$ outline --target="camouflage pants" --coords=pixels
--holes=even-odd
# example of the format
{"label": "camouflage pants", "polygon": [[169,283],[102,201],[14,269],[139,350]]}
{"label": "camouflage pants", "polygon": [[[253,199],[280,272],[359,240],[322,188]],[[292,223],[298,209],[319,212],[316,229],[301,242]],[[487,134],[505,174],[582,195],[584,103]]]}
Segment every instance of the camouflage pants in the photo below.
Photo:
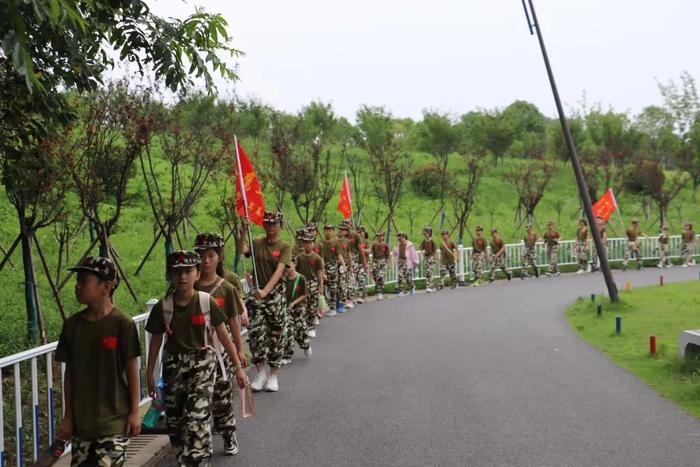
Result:
{"label": "camouflage pants", "polygon": [[436,263],[434,255],[429,255],[424,256],[425,264],[424,263],[425,269],[426,287],[430,288],[434,287],[433,277],[435,270],[435,263]]}
{"label": "camouflage pants", "polygon": [[291,359],[294,353],[294,341],[298,344],[301,349],[305,350],[309,348],[309,343],[307,313],[306,306],[300,305],[288,312],[289,319],[288,320],[289,325],[284,354],[284,359]]}
{"label": "camouflage pants", "polygon": [[223,374],[219,364],[216,365],[216,379],[214,385],[214,389],[212,407],[213,420],[215,429],[220,432],[225,440],[230,440],[233,436],[236,430],[236,422],[233,399],[235,393],[234,389],[235,381],[235,373],[233,370],[233,366],[227,353],[223,351],[222,358],[226,372],[227,379],[223,380]]}
{"label": "camouflage pants", "polygon": [[692,264],[692,244],[690,243],[682,243],[680,251],[680,255],[683,262],[683,264]]}
{"label": "camouflage pants", "polygon": [[308,281],[308,293],[306,301],[307,304],[306,309],[306,318],[308,331],[316,328],[317,313],[319,306],[319,291],[318,293],[319,283],[317,279],[312,279]]}
{"label": "camouflage pants", "polygon": [[448,264],[441,264],[440,269],[440,279],[439,288],[443,290],[445,283],[445,277],[449,275],[450,281],[450,285],[453,286],[457,284],[456,267],[456,263],[450,263]]}
{"label": "camouflage pants", "polygon": [[339,296],[339,300],[342,302],[346,301],[350,299],[351,284],[350,282],[352,279],[353,274],[351,272],[349,268],[350,265],[346,262],[345,272],[338,274],[339,278],[338,280]]}
{"label": "camouflage pants", "polygon": [[117,436],[108,436],[96,438],[91,438],[73,437],[71,441],[71,466],[82,466],[119,467],[123,465],[125,461],[125,453],[129,443],[129,438],[122,435]]}
{"label": "camouflage pants", "polygon": [[507,275],[509,274],[505,264],[505,255],[491,255],[489,263],[490,265],[490,276],[491,280],[495,280],[497,270],[500,269]]}
{"label": "camouflage pants", "polygon": [[182,466],[191,466],[208,465],[212,454],[211,420],[216,362],[213,350],[201,350],[177,354],[166,354],[163,373],[165,383],[164,404],[166,416],[166,423],[178,464]]}
{"label": "camouflage pants", "polygon": [[549,263],[549,267],[548,272],[552,274],[558,272],[558,254],[559,244],[553,245],[547,245],[547,255]]}
{"label": "camouflage pants", "polygon": [[482,279],[485,260],[486,260],[486,252],[472,252],[472,268],[476,282]]}
{"label": "camouflage pants", "polygon": [[[592,265],[592,269],[595,271],[600,269],[600,261],[597,248],[594,247],[593,250]],[[605,252],[606,258],[608,258],[608,254],[607,243],[605,246]]]}
{"label": "camouflage pants", "polygon": [[273,368],[280,368],[284,353],[287,328],[287,309],[284,284],[280,282],[263,300],[258,300],[254,297],[250,297],[246,303],[248,311],[253,311],[248,335],[252,357],[252,362],[257,366],[267,364]]}
{"label": "camouflage pants", "polygon": [[521,276],[528,277],[528,270],[531,266],[537,272],[537,267],[535,259],[536,258],[535,247],[524,247],[522,254],[522,265]]}
{"label": "camouflage pants", "polygon": [[659,261],[658,265],[662,267],[669,266],[671,265],[671,262],[669,258],[668,259],[669,253],[669,245],[667,244],[659,244]]}
{"label": "camouflage pants", "polygon": [[387,259],[374,259],[371,272],[375,286],[375,293],[380,294],[384,292],[384,286],[387,263]]}
{"label": "camouflage pants", "polygon": [[355,296],[359,291],[359,294],[362,299],[366,298],[367,294],[366,289],[367,277],[367,273],[358,256],[353,257],[353,285],[352,296]]}
{"label": "camouflage pants", "polygon": [[339,265],[335,262],[325,262],[325,277],[324,290],[330,310],[336,310],[336,303],[340,300],[339,281]]}
{"label": "camouflage pants", "polygon": [[574,245],[574,252],[580,269],[587,269],[588,265],[588,254],[585,242],[577,241]]}
{"label": "camouflage pants", "polygon": [[409,268],[408,269],[407,260],[399,258],[398,261],[397,289],[399,291],[410,291],[414,288],[413,277],[413,270]]}
{"label": "camouflage pants", "polygon": [[631,258],[636,259],[638,263],[640,262],[639,247],[639,243],[635,241],[627,241],[627,247],[624,254],[623,261],[623,267],[627,267]]}

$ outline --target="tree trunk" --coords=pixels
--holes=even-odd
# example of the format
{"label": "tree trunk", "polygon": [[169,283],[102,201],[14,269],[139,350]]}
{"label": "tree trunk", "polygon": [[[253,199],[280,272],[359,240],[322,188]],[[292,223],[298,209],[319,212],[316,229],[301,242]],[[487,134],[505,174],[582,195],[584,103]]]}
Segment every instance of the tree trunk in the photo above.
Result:
{"label": "tree trunk", "polygon": [[172,233],[168,232],[165,236],[165,256],[166,260],[165,269],[165,274],[166,280],[168,277],[167,258],[168,258],[170,254],[174,252],[174,248],[173,244]]}
{"label": "tree trunk", "polygon": [[24,275],[24,284],[25,300],[27,320],[27,341],[33,344],[38,344],[38,306],[36,300],[36,284],[31,243],[31,237],[25,227],[25,220],[23,216],[20,216],[21,241]]}

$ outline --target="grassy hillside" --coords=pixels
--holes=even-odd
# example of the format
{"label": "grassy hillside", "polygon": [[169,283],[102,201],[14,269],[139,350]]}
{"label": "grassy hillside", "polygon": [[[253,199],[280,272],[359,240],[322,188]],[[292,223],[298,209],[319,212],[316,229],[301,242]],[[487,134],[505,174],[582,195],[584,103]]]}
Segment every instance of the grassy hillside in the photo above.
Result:
{"label": "grassy hillside", "polygon": [[[165,290],[164,271],[164,247],[161,240],[138,277],[133,274],[154,236],[152,216],[140,170],[130,184],[130,198],[112,240],[139,296],[139,301],[135,304],[122,284],[116,296],[117,305],[133,315],[143,311],[143,304],[148,298],[160,296]],[[516,203],[515,191],[503,178],[504,173],[517,167],[518,161],[506,161],[502,164],[492,166],[480,185],[476,206],[469,223],[472,228],[477,222],[487,228],[496,226],[508,241],[518,241],[522,232],[517,230],[518,222],[514,218]],[[18,249],[13,256],[14,266],[7,265],[0,273],[3,290],[0,296],[3,324],[0,328],[0,357],[23,349],[26,321],[24,302],[21,253]],[[575,182],[570,165],[559,162],[549,188],[536,212],[540,231],[547,219],[557,220],[564,237],[571,238],[574,234],[580,207]],[[414,194],[407,180],[405,193],[399,204],[396,222],[398,228],[408,232],[412,239],[419,240],[422,226],[429,223],[439,208],[439,201]],[[50,342],[57,339],[61,324],[61,319],[36,256],[42,309]],[[216,190],[210,187],[195,207],[193,223],[199,231],[216,230],[216,223],[208,213],[220,204]],[[0,245],[7,249],[16,236],[18,228],[13,206],[8,202],[4,193],[0,193]],[[623,195],[620,200],[626,222],[633,216],[640,217],[644,232],[652,234],[657,232],[655,210],[646,217],[639,200]],[[680,229],[681,220],[697,218],[700,210],[691,200],[691,189],[686,189],[669,212],[674,230]],[[54,270],[57,253],[57,243],[50,227],[39,232],[46,255]],[[69,314],[76,311],[78,306],[73,295],[73,285],[71,281],[61,294]],[[72,249],[71,263],[75,263],[89,244],[89,237],[87,231]],[[376,199],[369,196],[364,210],[372,223],[379,205]],[[288,201],[284,211],[293,229],[299,223]],[[329,204],[327,214],[329,220],[339,220],[339,214],[335,211],[337,196]],[[413,155],[415,165],[430,161],[430,155],[417,153]],[[612,224],[613,232],[621,232],[619,221],[615,218]],[[439,228],[439,216],[432,224],[435,231]],[[453,221],[448,204],[448,224]],[[195,233],[190,231],[190,239],[184,243],[191,243]],[[234,248],[230,243],[227,252]],[[379,206],[380,214],[385,211]]]}

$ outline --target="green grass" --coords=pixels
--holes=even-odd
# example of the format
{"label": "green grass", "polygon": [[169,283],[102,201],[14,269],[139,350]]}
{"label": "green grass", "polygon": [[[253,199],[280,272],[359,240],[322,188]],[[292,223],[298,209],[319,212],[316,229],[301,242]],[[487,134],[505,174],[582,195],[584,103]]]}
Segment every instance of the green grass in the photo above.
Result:
{"label": "green grass", "polygon": [[[604,353],[617,364],[634,374],[664,397],[676,403],[693,416],[700,417],[700,359],[679,359],[677,349],[678,337],[682,330],[699,328],[698,311],[700,307],[700,281],[642,288],[622,293],[620,304],[611,304],[605,297],[596,297],[596,301],[604,306],[602,317],[596,317],[596,305],[588,298],[581,298],[567,310],[566,316],[571,326],[581,338]],[[657,356],[651,356],[649,352],[649,338],[652,334],[657,338]],[[615,316],[622,317],[622,331],[620,335],[615,334]]]}
{"label": "green grass", "polygon": [[[122,258],[122,262],[139,297],[138,303],[133,302],[123,283],[116,295],[116,303],[129,314],[142,313],[146,299],[160,296],[166,289],[164,278],[164,246],[161,240],[138,277],[132,275],[153,239],[153,221],[140,168],[130,183],[128,203],[111,239]],[[516,194],[509,184],[504,182],[503,174],[516,168],[523,161],[507,160],[490,168],[479,187],[476,204],[469,222],[470,229],[479,224],[497,227],[507,242],[519,241],[522,233],[515,218]],[[18,249],[13,256],[14,266],[6,266],[0,273],[0,282],[3,286],[0,296],[3,324],[0,328],[0,357],[29,348],[25,340],[26,330],[21,253]],[[573,238],[580,213],[580,206],[571,165],[558,162],[549,188],[536,211],[540,232],[547,219],[554,219],[565,238]],[[420,241],[422,225],[431,223],[436,232],[439,227],[439,216],[431,222],[439,208],[439,201],[412,192],[410,182],[405,181],[405,192],[398,205],[396,223],[398,228],[407,232],[414,241]],[[35,252],[41,303],[49,341],[56,340],[61,328],[61,319]],[[220,205],[217,190],[210,185],[194,209],[193,224],[201,231],[212,231],[218,229],[210,212]],[[18,227],[15,211],[0,187],[0,246],[7,249],[17,235]],[[636,216],[641,219],[644,231],[651,234],[656,232],[656,210],[644,210],[641,202],[637,199],[623,195],[620,200],[626,219]],[[700,206],[692,202],[690,189],[685,189],[669,211],[671,224],[678,229],[682,220],[698,217]],[[51,227],[37,233],[53,271],[56,266],[57,244]],[[364,225],[381,223],[385,208],[368,192],[364,213],[369,222],[363,221]],[[90,242],[87,231],[71,250],[70,262],[74,264]],[[79,309],[72,292],[73,284],[69,284],[61,293],[69,314]],[[292,229],[299,224],[290,201],[286,200],[284,210]],[[326,216],[329,221],[339,221],[340,216],[335,209],[338,195],[327,206]],[[414,153],[414,165],[432,161],[431,157],[423,153]],[[454,221],[448,202],[447,213],[447,227],[451,228]],[[622,233],[619,222],[614,220],[611,235]],[[188,240],[183,239],[184,247],[190,247],[195,233],[191,232]],[[456,169],[459,164],[454,156],[449,169]],[[226,251],[231,253],[233,246],[229,244]],[[161,164],[159,169],[165,172],[165,167]],[[463,243],[470,243],[467,235]],[[289,239],[289,231],[283,234]],[[248,141],[247,147],[254,147]]]}

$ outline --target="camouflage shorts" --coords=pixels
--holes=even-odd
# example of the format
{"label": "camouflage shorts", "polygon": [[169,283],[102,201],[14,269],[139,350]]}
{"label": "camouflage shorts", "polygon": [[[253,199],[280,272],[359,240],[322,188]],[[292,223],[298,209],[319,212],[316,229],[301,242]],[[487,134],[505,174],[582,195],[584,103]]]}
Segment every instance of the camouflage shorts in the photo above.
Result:
{"label": "camouflage shorts", "polygon": [[358,255],[353,258],[353,283],[354,287],[352,295],[359,293],[360,297],[364,299],[367,294],[366,290],[367,274],[366,270],[362,264]]}
{"label": "camouflage shorts", "polygon": [[426,286],[431,288],[434,286],[433,282],[433,278],[435,271],[435,265],[436,263],[435,258],[435,254],[429,255],[424,256],[424,264],[425,270]]}
{"label": "camouflage shorts", "polygon": [[308,333],[307,315],[306,306],[301,305],[287,311],[288,319],[288,323],[284,354],[284,359],[291,359],[294,353],[294,343],[296,342],[301,349],[305,350],[309,348],[310,344]]}
{"label": "camouflage shorts", "polygon": [[587,247],[586,242],[576,241],[574,245],[574,253],[580,266],[584,266],[588,263],[588,251]]}
{"label": "camouflage shorts", "polygon": [[252,363],[259,366],[267,363],[272,368],[281,368],[287,336],[287,309],[284,283],[280,282],[263,300],[258,300],[253,297],[249,298],[246,303],[248,309],[254,311],[250,326],[248,335],[252,356]]}
{"label": "camouflage shorts", "polygon": [[547,254],[549,262],[549,268],[548,273],[554,273],[558,272],[558,250],[559,244],[553,245],[547,245]]}
{"label": "camouflage shorts", "polygon": [[692,243],[682,243],[680,251],[680,255],[684,264],[690,264],[692,261],[692,254],[693,252]]}
{"label": "camouflage shorts", "polygon": [[536,260],[536,256],[535,247],[525,247],[522,254],[522,271],[523,275],[528,276],[528,268],[531,267],[534,269],[537,269]]}
{"label": "camouflage shorts", "polygon": [[414,288],[413,279],[413,269],[408,267],[406,259],[398,258],[398,269],[397,286],[397,290],[401,291],[405,289],[405,291],[410,291]]}
{"label": "camouflage shorts", "polygon": [[80,437],[73,437],[71,441],[71,466],[90,466],[119,467],[123,465],[125,461],[125,455],[129,442],[129,438],[122,435],[117,436],[109,436],[89,439]]}
{"label": "camouflage shorts", "polygon": [[339,264],[335,262],[325,262],[325,273],[324,292],[328,302],[330,309],[335,310],[336,306],[336,302],[340,300],[339,291]]}
{"label": "camouflage shorts", "polygon": [[499,268],[506,274],[508,274],[508,271],[506,267],[505,255],[496,255],[494,254],[490,256],[490,275],[491,279],[495,279],[496,273]]}
{"label": "camouflage shorts", "polygon": [[376,293],[383,293],[384,289],[385,278],[387,263],[387,259],[374,259],[373,261],[371,273],[375,284],[375,289]]}
{"label": "camouflage shorts", "polygon": [[472,252],[472,269],[474,273],[475,280],[481,280],[483,273],[484,265],[486,257],[486,252]]}
{"label": "camouflage shorts", "polygon": [[215,429],[219,431],[224,438],[230,438],[236,430],[236,418],[234,412],[234,407],[233,398],[235,393],[234,389],[235,381],[235,373],[233,370],[233,366],[227,353],[223,351],[222,358],[227,378],[224,380],[220,365],[216,364],[216,378],[214,388],[212,408],[212,412]]}
{"label": "camouflage shorts", "polygon": [[308,293],[306,301],[307,305],[306,308],[306,312],[307,326],[309,330],[315,329],[316,325],[317,313],[319,306],[319,291],[318,293],[319,283],[317,279],[308,280]]}
{"label": "camouflage shorts", "polygon": [[440,271],[440,282],[439,287],[440,289],[444,288],[445,281],[445,277],[450,276],[451,286],[456,285],[457,281],[456,270],[456,263],[451,263],[449,264],[441,264]]}

